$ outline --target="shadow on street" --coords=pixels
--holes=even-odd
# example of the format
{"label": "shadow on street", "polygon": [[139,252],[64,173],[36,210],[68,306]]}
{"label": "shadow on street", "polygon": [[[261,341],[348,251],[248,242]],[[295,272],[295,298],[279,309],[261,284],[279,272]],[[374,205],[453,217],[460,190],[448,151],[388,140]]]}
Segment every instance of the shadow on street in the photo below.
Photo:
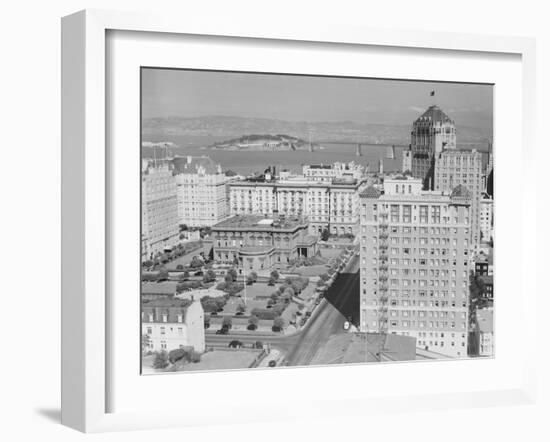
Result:
{"label": "shadow on street", "polygon": [[343,273],[339,274],[334,282],[325,295],[326,300],[346,318],[351,317],[352,325],[359,326],[359,313],[360,305],[359,298],[360,284],[359,271],[352,273]]}

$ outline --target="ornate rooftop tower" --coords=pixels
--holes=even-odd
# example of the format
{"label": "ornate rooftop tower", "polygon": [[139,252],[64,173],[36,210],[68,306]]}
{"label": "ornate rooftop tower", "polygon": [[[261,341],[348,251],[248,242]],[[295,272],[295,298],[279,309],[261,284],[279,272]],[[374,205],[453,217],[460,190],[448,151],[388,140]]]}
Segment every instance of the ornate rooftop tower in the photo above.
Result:
{"label": "ornate rooftop tower", "polygon": [[456,131],[454,123],[437,105],[432,105],[414,122],[411,134],[412,168],[412,175],[416,178],[422,179],[424,188],[432,190],[434,186],[434,169],[435,157],[445,149],[452,149],[456,148]]}

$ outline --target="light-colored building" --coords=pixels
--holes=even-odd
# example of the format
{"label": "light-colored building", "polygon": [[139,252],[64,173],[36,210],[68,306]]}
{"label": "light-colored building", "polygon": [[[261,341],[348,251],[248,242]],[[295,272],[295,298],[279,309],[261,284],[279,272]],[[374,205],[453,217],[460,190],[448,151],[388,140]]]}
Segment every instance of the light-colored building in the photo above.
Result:
{"label": "light-colored building", "polygon": [[360,258],[360,328],[362,332],[388,333],[415,337],[419,348],[451,357],[467,357],[469,278],[469,241],[471,195],[467,188],[459,185],[450,193],[422,191],[422,180],[409,177],[398,177],[385,180],[383,193],[371,186],[361,193]]}
{"label": "light-colored building", "polygon": [[492,308],[486,308],[484,309],[478,309],[476,313],[476,339],[478,347],[478,355],[483,356],[492,357],[494,354],[494,326],[493,322],[494,312]]}
{"label": "light-colored building", "polygon": [[205,349],[204,312],[200,301],[196,299],[190,299],[166,298],[147,301],[142,301],[142,335],[148,337],[146,351],[169,351],[181,348],[192,347],[195,351],[203,353]]}
{"label": "light-colored building", "polygon": [[402,155],[403,155],[402,160],[402,172],[412,172],[412,150],[410,149],[404,149]]}
{"label": "light-colored building", "polygon": [[302,170],[303,176],[307,179],[313,181],[321,181],[330,182],[335,179],[343,180],[345,179],[361,181],[364,178],[366,171],[365,167],[352,161],[348,163],[340,162],[326,165],[322,164],[310,165],[303,165]]}
{"label": "light-colored building", "polygon": [[142,183],[142,213],[141,252],[142,260],[146,260],[175,246],[179,240],[179,231],[177,205],[176,182],[169,162],[149,162],[143,166],[141,175]]}
{"label": "light-colored building", "polygon": [[494,214],[494,203],[492,198],[488,194],[484,193],[481,198],[480,203],[480,220],[481,240],[487,242],[493,240]]}
{"label": "light-colored building", "polygon": [[279,180],[248,180],[230,183],[230,210],[232,215],[242,215],[261,214],[266,217],[271,217],[275,214],[293,217],[307,217],[309,222],[309,230],[311,234],[318,234],[326,228],[333,234],[356,234],[359,220],[359,191],[364,187],[363,182],[333,179],[331,182],[315,181],[300,176]]}
{"label": "light-colored building", "polygon": [[283,219],[275,218],[267,218],[256,215],[237,215],[212,226],[213,248],[214,260],[218,263],[235,263],[241,272],[243,268],[245,272],[267,270],[284,266],[300,257],[313,257],[317,251],[317,236],[308,234],[308,224],[304,219],[287,217]]}
{"label": "light-colored building", "polygon": [[223,172],[220,165],[216,165],[209,157],[203,156],[187,156],[173,158],[175,179],[177,187],[177,206],[179,223],[194,227],[211,226],[227,218],[229,213],[226,184],[229,180]]}
{"label": "light-colored building", "polygon": [[480,202],[483,190],[482,161],[482,156],[481,152],[474,150],[452,149],[442,151],[437,155],[435,163],[435,191],[451,192],[456,186],[461,185],[465,186],[472,194],[471,239],[472,248],[476,249],[479,245],[481,235],[480,224]]}
{"label": "light-colored building", "polygon": [[456,148],[456,130],[454,122],[436,105],[431,105],[413,124],[411,135],[412,175],[423,180],[423,188],[430,190],[434,188],[433,177],[435,158],[445,149],[452,149]]}

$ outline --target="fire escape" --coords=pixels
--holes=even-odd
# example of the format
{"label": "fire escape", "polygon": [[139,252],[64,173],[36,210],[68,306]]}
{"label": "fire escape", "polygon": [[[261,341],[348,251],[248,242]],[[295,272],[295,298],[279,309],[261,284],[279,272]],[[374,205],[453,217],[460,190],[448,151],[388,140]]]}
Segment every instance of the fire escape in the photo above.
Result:
{"label": "fire escape", "polygon": [[382,334],[386,334],[388,329],[388,235],[388,213],[384,212],[380,212],[379,229],[379,250],[378,285],[378,309],[377,313],[378,319],[378,332]]}

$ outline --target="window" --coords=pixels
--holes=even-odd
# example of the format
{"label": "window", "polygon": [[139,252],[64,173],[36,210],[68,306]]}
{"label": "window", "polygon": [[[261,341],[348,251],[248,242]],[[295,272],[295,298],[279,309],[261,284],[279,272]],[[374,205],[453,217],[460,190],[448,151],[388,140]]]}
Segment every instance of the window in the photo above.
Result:
{"label": "window", "polygon": [[428,223],[428,206],[423,206],[422,204],[419,208],[420,212],[420,222],[423,223]]}
{"label": "window", "polygon": [[403,222],[406,223],[410,223],[411,221],[411,206],[409,205],[404,205],[403,208]]}
{"label": "window", "polygon": [[394,222],[399,222],[399,205],[391,205],[391,221]]}

